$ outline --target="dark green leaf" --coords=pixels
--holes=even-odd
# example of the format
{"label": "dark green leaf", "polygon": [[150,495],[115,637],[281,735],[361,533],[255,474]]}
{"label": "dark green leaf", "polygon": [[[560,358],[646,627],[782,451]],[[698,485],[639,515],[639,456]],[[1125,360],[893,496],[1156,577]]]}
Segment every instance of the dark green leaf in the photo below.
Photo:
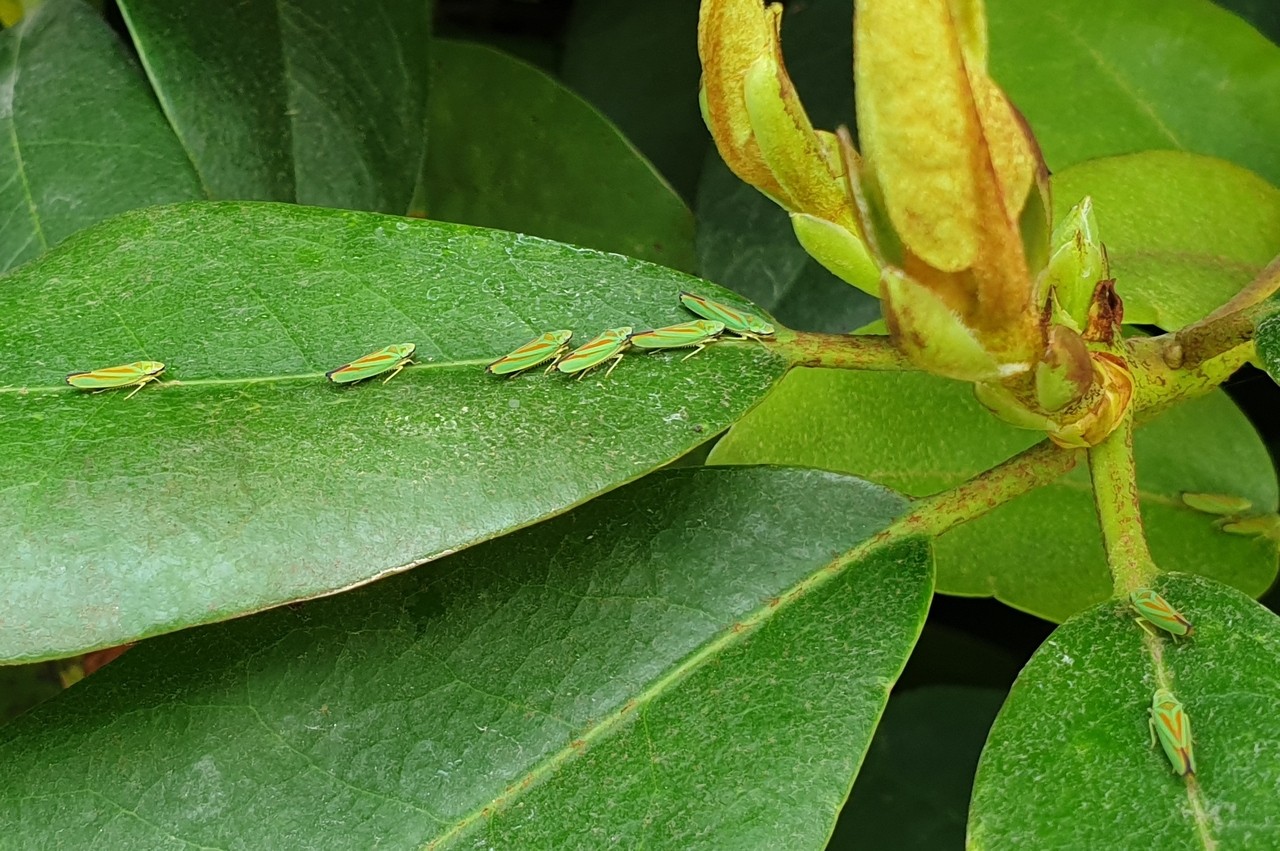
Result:
{"label": "dark green leaf", "polygon": [[26,848],[39,843],[53,824],[64,847],[151,847],[177,841],[206,846],[341,847],[540,848],[609,847],[821,848],[925,616],[932,589],[927,543],[900,537],[833,571],[834,558],[886,526],[905,507],[902,498],[863,482],[813,471],[701,469],[660,472],[561,517],[356,592],[147,642],[62,697],[0,732],[0,834]]}
{"label": "dark green leaf", "polygon": [[[859,475],[916,496],[942,491],[995,465],[1037,441],[1039,434],[1002,424],[977,403],[966,385],[919,373],[882,373],[835,370],[796,370],[757,408],[733,428],[711,453],[710,463],[776,463],[817,467]],[[1137,431],[1136,449],[1144,515],[1155,556],[1164,567],[1208,574],[1254,595],[1261,594],[1277,577],[1276,543],[1222,532],[1213,516],[1192,511],[1179,499],[1183,491],[1237,494],[1250,499],[1258,512],[1274,511],[1278,500],[1276,475],[1264,445],[1240,411],[1220,391],[1175,408]],[[1086,469],[1082,466],[1066,477],[1017,499],[943,536],[935,545],[939,591],[970,596],[991,596],[1047,619],[1060,620],[1108,596],[1110,586]]]}
{"label": "dark green leaf", "polygon": [[1215,0],[1216,4],[1225,8],[1242,17],[1270,39],[1273,43],[1280,42],[1280,7],[1271,0]]}
{"label": "dark green leaf", "polygon": [[1059,218],[1087,194],[1093,198],[1101,234],[1124,305],[1124,321],[1175,330],[1210,313],[1255,278],[1280,251],[1280,191],[1256,175],[1222,160],[1178,152],[1155,151],[1140,154],[1100,159],[1069,168],[1053,177],[1054,211]]}
{"label": "dark green leaf", "polygon": [[375,0],[355,4],[339,0],[243,0],[239,2],[174,3],[169,0],[120,0],[119,4],[160,101],[212,198],[295,201],[306,204],[398,213],[407,212],[421,166],[425,139],[430,3],[425,0]]}
{"label": "dark green leaf", "polygon": [[1257,172],[1275,184],[1280,184],[1280,102],[1280,50],[1238,18],[1202,0],[1062,0],[1048,4],[1018,0],[991,0],[987,5],[990,33],[990,62],[993,75],[1029,120],[1051,168],[1057,170],[1088,159],[1153,149],[1187,151],[1217,156]]}
{"label": "dark green leaf", "polygon": [[627,0],[582,0],[574,4],[567,28],[561,72],[564,82],[605,114],[685,198],[692,199],[709,137],[699,112],[697,96],[700,70],[697,48],[698,4],[683,0],[652,0],[643,4]]}
{"label": "dark green leaf", "polygon": [[1255,336],[1255,344],[1258,358],[1264,368],[1274,381],[1280,383],[1280,312],[1271,315],[1258,324]]}
{"label": "dark green leaf", "polygon": [[56,663],[44,662],[15,666],[0,666],[0,724],[6,723],[60,692],[62,687],[57,675]]}
{"label": "dark green leaf", "polygon": [[[1233,589],[1195,576],[1168,575],[1155,587],[1196,626],[1195,637],[1179,643],[1146,637],[1126,603],[1107,602],[1075,616],[1056,631],[1025,668],[994,725],[975,780],[969,830],[969,848],[1270,848],[1280,831],[1276,792],[1280,785],[1280,679],[1280,619]],[[1190,720],[1198,772],[1192,783],[1177,777],[1163,751],[1149,742],[1148,711],[1155,688],[1168,687],[1183,704]]]}
{"label": "dark green leaf", "polygon": [[[569,327],[583,341],[606,327],[660,325],[686,318],[676,293],[703,283],[654,265],[512,234],[384,216],[272,204],[198,203],[131,213],[78,234],[45,258],[11,274],[0,290],[0,362],[8,365],[0,395],[0,534],[10,553],[0,585],[0,658],[23,661],[71,653],[349,587],[544,518],[669,462],[726,427],[763,396],[785,369],[782,360],[757,343],[723,343],[682,364],[671,354],[630,355],[608,379],[534,374],[506,381],[484,374],[483,365],[542,331]],[[121,392],[87,394],[65,387],[64,374],[145,358],[165,361],[177,386],[148,387],[130,400]],[[416,341],[418,363],[390,383],[332,386],[322,373],[384,345]]]}
{"label": "dark green leaf", "polygon": [[522,232],[642,258],[687,271],[694,269],[692,215],[675,192],[605,117],[545,73],[487,46],[441,40],[435,46],[435,69],[431,105],[431,144],[427,160],[426,183],[427,211],[432,218]]}
{"label": "dark green leaf", "polygon": [[952,686],[937,686],[908,691],[891,699],[828,847],[829,851],[848,849],[883,849],[932,851],[963,847],[969,797],[980,752],[1005,695],[1001,690]]}
{"label": "dark green leaf", "polygon": [[139,207],[201,198],[202,193],[195,172],[156,104],[144,77],[106,24],[80,0],[49,0],[16,26],[0,33],[0,66],[7,68],[6,83],[0,87],[0,124],[7,142],[0,146],[0,206],[5,212],[0,230],[0,272],[39,255],[74,232],[117,213]]}

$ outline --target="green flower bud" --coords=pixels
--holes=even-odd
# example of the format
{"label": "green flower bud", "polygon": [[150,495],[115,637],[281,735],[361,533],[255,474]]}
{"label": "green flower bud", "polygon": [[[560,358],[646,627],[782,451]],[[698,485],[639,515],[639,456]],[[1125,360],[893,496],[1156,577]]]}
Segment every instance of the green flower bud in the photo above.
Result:
{"label": "green flower bud", "polygon": [[1098,282],[1109,277],[1104,251],[1098,236],[1098,231],[1090,197],[1086,196],[1080,203],[1073,207],[1055,228],[1051,240],[1051,256],[1041,279],[1042,302],[1052,296],[1063,313],[1055,318],[1078,331],[1085,327],[1091,302]]}

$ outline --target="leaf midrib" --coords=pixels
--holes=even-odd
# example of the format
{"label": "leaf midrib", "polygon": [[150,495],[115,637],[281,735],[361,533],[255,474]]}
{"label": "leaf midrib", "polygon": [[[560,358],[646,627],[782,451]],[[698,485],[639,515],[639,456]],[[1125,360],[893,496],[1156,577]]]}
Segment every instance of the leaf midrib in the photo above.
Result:
{"label": "leaf midrib", "polygon": [[[159,382],[159,387],[166,388],[193,386],[228,385],[246,385],[320,379],[326,377],[327,371],[227,378],[192,379],[188,380],[176,379]],[[404,367],[404,372],[432,369],[470,367],[490,364],[494,358],[483,358],[415,364]],[[0,387],[0,394],[9,393],[23,394],[74,391],[79,389],[64,384],[29,387]]]}
{"label": "leaf midrib", "polygon": [[857,565],[881,549],[920,536],[920,512],[911,512],[909,503],[897,518],[886,527],[812,572],[725,628],[618,707],[581,731],[577,737],[524,772],[501,792],[458,819],[446,830],[422,845],[423,849],[437,849],[447,842],[460,839],[472,826],[504,809],[570,760],[584,752],[592,743],[602,740],[625,724],[633,713],[648,706],[704,666],[752,635],[773,617],[804,596],[839,578],[851,567]]}

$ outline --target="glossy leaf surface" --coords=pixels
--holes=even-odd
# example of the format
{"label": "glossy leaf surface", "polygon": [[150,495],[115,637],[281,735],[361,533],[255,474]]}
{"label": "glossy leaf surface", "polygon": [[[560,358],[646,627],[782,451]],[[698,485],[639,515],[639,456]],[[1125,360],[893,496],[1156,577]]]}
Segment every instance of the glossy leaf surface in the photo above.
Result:
{"label": "glossy leaf surface", "polygon": [[1022,0],[993,0],[987,3],[992,74],[1031,123],[1051,169],[1055,171],[1088,159],[1148,150],[1180,150],[1221,157],[1256,172],[1275,184],[1280,184],[1280,150],[1271,142],[1280,135],[1280,49],[1243,21],[1206,0],[1065,0],[1053,3],[1029,3]]}
{"label": "glossy leaf surface", "polygon": [[28,846],[56,822],[62,843],[145,847],[177,841],[212,847],[236,846],[246,835],[264,847],[351,847],[546,847],[821,847],[927,612],[932,580],[926,543],[901,537],[832,572],[833,558],[884,528],[906,506],[903,498],[858,480],[811,471],[701,469],[659,472],[556,519],[350,594],[148,641],[75,689],[0,732],[0,758],[9,781],[0,788],[0,833]]}
{"label": "glossy leaf surface", "polygon": [[322,206],[399,213],[407,212],[421,167],[425,141],[430,5],[426,0],[373,0],[355,4],[339,0],[246,0],[236,3],[173,3],[166,0],[121,0],[120,8],[159,100],[211,198],[291,201]]}
{"label": "glossy leaf surface", "polygon": [[[40,261],[15,272],[0,287],[0,361],[6,369],[0,395],[0,537],[9,542],[8,570],[0,581],[0,659],[19,660],[64,655],[349,587],[542,519],[667,463],[724,428],[761,398],[783,372],[783,361],[758,343],[722,343],[683,364],[666,354],[627,358],[608,380],[532,375],[505,381],[484,373],[484,365],[545,329],[572,328],[582,340],[616,325],[659,326],[689,319],[677,298],[683,288],[715,293],[708,285],[659,266],[513,234],[375,215],[270,204],[201,203],[132,213],[80,233]],[[92,394],[70,389],[62,379],[70,371],[142,359],[163,360],[168,382],[127,400],[120,391]],[[392,342],[415,342],[416,362],[390,382],[334,386],[323,373]]]}
{"label": "glossy leaf surface", "polygon": [[[1280,662],[1280,618],[1230,588],[1199,577],[1175,574],[1161,578],[1155,588],[1189,614],[1197,628],[1194,638],[1177,644],[1151,638],[1134,622],[1127,604],[1118,601],[1093,607],[1068,621],[1039,649],[1020,676],[993,727],[976,775],[969,828],[969,847],[977,849],[1017,847],[1071,847],[1234,848],[1267,847],[1280,832],[1280,812],[1275,805],[1275,790],[1280,784],[1280,684],[1274,674]],[[1156,687],[1169,687],[1191,718],[1197,769],[1194,782],[1175,776],[1164,753],[1150,742],[1147,710]]]}

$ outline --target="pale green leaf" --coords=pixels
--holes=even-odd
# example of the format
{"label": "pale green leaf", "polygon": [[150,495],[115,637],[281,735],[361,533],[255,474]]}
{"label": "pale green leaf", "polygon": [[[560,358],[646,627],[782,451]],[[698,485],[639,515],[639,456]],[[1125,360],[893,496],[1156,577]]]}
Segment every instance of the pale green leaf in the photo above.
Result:
{"label": "pale green leaf", "polygon": [[[1042,435],[1003,424],[978,404],[966,385],[921,373],[885,373],[803,369],[792,372],[769,398],[734,427],[709,455],[714,464],[769,463],[809,466],[859,475],[916,497],[944,490],[994,466],[1036,442]],[[1135,447],[1144,515],[1152,547],[1161,566],[1211,575],[1256,596],[1267,590],[1277,575],[1277,549],[1273,541],[1224,533],[1213,516],[1193,511],[1180,500],[1183,491],[1232,494],[1250,498],[1259,512],[1274,511],[1278,500],[1276,475],[1265,447],[1244,415],[1219,391],[1177,407],[1138,430]],[[1108,597],[1110,584],[1086,470],[1083,465],[1064,478],[1021,497],[941,537],[936,544],[940,592],[995,597],[1019,608],[1056,621]]]}

